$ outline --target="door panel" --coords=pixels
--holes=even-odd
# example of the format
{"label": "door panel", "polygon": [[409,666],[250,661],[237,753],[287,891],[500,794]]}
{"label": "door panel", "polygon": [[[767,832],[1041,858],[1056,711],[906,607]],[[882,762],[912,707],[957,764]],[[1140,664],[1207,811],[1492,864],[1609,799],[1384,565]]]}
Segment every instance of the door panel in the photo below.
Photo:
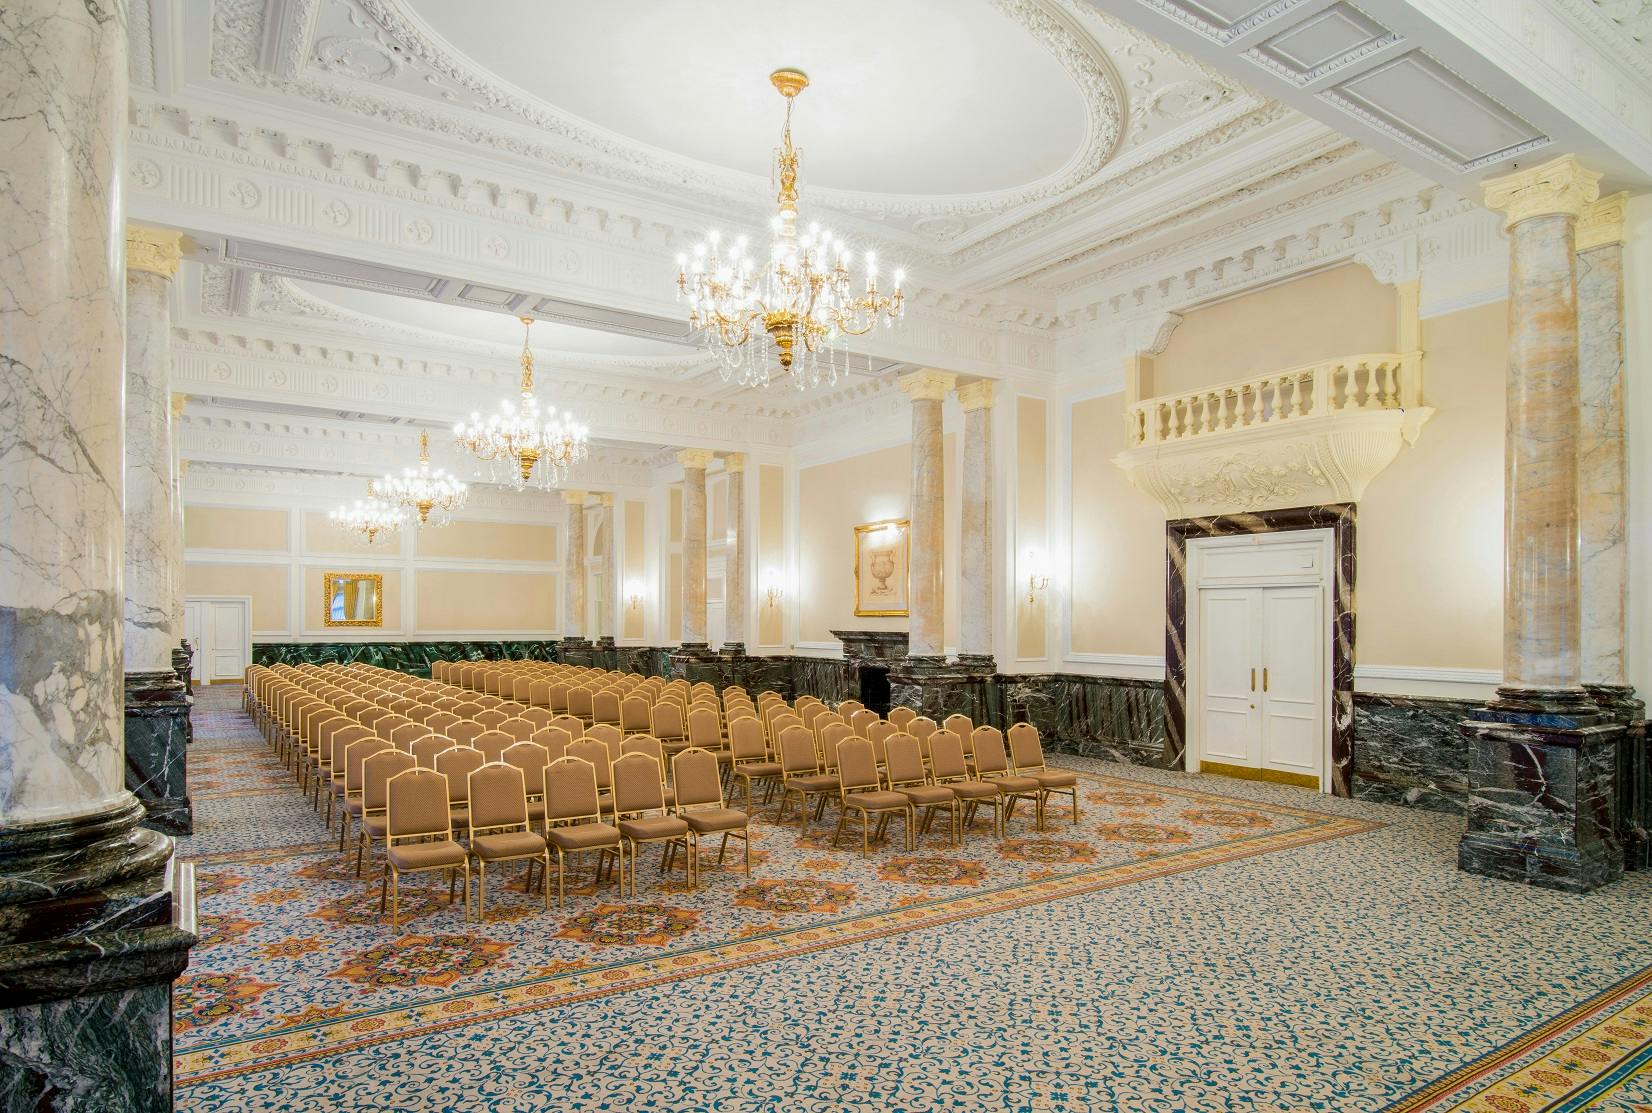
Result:
{"label": "door panel", "polygon": [[1323,593],[1319,587],[1281,587],[1262,590],[1262,660],[1266,671],[1264,689],[1260,694],[1262,717],[1262,768],[1319,777],[1324,741],[1323,703],[1325,686]]}
{"label": "door panel", "polygon": [[245,657],[247,608],[241,602],[209,602],[208,634],[210,649],[209,681],[237,678],[243,674],[245,667]]}
{"label": "door panel", "polygon": [[1202,760],[1238,765],[1257,766],[1261,760],[1260,717],[1253,685],[1257,670],[1259,589],[1218,589],[1199,591],[1200,747]]}

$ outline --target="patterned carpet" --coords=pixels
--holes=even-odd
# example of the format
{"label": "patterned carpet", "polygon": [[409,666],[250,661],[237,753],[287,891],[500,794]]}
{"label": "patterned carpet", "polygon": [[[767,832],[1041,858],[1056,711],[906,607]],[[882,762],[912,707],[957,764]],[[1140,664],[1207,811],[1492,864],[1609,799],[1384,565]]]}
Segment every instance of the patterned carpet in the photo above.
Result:
{"label": "patterned carpet", "polygon": [[1469,1110],[1514,1113],[1592,1108],[1652,1112],[1652,940],[1645,929],[1652,879],[1640,875],[1583,899],[1464,877],[1452,867],[1458,820],[1268,786],[1063,759],[1085,773],[1082,825],[1061,816],[1043,836],[1018,820],[1002,850],[981,830],[961,852],[932,837],[916,849],[829,847],[830,827],[754,826],[753,877],[708,857],[698,893],[667,879],[648,857],[633,901],[584,876],[564,911],[491,883],[489,924],[467,923],[422,879],[403,887],[406,934],[394,939],[369,893],[239,709],[238,687],[200,693],[191,771],[198,833],[179,849],[199,863],[203,939],[176,990],[178,1108],[186,1110],[933,1110]]}

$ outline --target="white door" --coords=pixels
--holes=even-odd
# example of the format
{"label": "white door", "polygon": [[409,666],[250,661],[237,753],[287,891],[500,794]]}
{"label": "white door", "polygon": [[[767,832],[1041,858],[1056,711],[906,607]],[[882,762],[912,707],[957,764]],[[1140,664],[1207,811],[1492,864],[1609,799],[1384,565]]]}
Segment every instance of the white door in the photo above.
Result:
{"label": "white door", "polygon": [[1198,674],[1197,733],[1200,769],[1320,788],[1327,741],[1324,592],[1319,585],[1203,589],[1198,592],[1197,662]]}
{"label": "white door", "polygon": [[188,640],[193,651],[193,657],[191,665],[193,682],[197,684],[205,683],[206,654],[205,650],[206,636],[206,603],[199,600],[188,600],[185,605],[185,636]]}
{"label": "white door", "polygon": [[1262,676],[1260,735],[1261,739],[1260,768],[1310,781],[1317,788],[1321,777],[1325,733],[1324,618],[1322,613],[1323,591],[1317,586],[1267,588],[1260,591],[1262,620],[1261,657]]}
{"label": "white door", "polygon": [[1255,768],[1260,762],[1260,715],[1255,691],[1259,635],[1257,589],[1208,589],[1199,592],[1199,671],[1201,695],[1199,729],[1202,762]]}

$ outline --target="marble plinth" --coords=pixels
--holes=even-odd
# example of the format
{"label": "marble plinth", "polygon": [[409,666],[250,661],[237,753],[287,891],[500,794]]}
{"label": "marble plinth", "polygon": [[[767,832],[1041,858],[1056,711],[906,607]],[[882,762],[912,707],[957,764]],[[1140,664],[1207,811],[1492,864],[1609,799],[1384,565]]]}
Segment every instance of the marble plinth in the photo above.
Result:
{"label": "marble plinth", "polygon": [[791,698],[801,695],[813,695],[832,706],[854,695],[858,698],[859,689],[856,671],[847,660],[836,658],[795,657],[790,659]]}
{"label": "marble plinth", "polygon": [[186,639],[180,642],[179,646],[171,651],[171,661],[173,669],[188,691],[193,695],[193,669],[194,649]]}
{"label": "marble plinth", "polygon": [[1477,874],[1571,892],[1586,892],[1617,879],[1623,872],[1623,855],[1616,833],[1617,759],[1624,728],[1603,716],[1580,690],[1500,688],[1498,698],[1462,726],[1472,744],[1468,774],[1467,828],[1459,843],[1459,867]]}
{"label": "marble plinth", "polygon": [[193,866],[172,860],[172,840],[140,825],[144,806],[128,795],[122,805],[93,815],[0,829],[0,1030],[0,1109],[69,1113],[161,1113],[172,1109],[172,1029],[170,984],[186,968],[194,936]]}
{"label": "marble plinth", "polygon": [[1646,705],[1636,695],[1633,687],[1625,685],[1587,685],[1586,690],[1604,714],[1625,729],[1619,745],[1617,772],[1617,834],[1623,853],[1625,871],[1637,871],[1652,868],[1652,754],[1647,745]]}
{"label": "marble plinth", "polygon": [[718,652],[704,642],[684,642],[671,652],[669,658],[670,676],[675,679],[685,679],[691,683],[708,682],[720,687],[730,684],[727,662]]}
{"label": "marble plinth", "polygon": [[1354,698],[1354,794],[1357,798],[1458,814],[1466,810],[1469,791],[1468,777],[1473,748],[1461,725],[1481,708],[1475,701],[1359,693]]}
{"label": "marble plinth", "polygon": [[669,660],[670,650],[664,647],[646,646],[621,646],[616,649],[616,670],[645,676],[664,677],[669,676]]}
{"label": "marble plinth", "polygon": [[891,707],[905,706],[940,723],[950,714],[967,715],[975,725],[993,724],[996,693],[995,677],[990,670],[983,672],[938,656],[909,656],[894,663],[889,672]]}
{"label": "marble plinth", "polygon": [[191,697],[172,671],[125,674],[125,752],[127,788],[143,803],[147,814],[145,825],[168,834],[185,835],[193,833],[192,809],[187,782],[187,762]]}

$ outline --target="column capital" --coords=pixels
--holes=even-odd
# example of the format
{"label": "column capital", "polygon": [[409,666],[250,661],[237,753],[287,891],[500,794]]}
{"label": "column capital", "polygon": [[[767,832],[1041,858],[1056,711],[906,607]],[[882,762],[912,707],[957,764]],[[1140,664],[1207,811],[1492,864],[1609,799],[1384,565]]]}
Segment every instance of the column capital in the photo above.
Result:
{"label": "column capital", "polygon": [[729,453],[722,458],[725,472],[736,473],[743,472],[746,467],[747,458],[745,453]]}
{"label": "column capital", "polygon": [[901,389],[913,400],[942,400],[955,386],[957,379],[955,374],[928,368],[923,368],[902,375],[898,381]]}
{"label": "column capital", "polygon": [[189,400],[190,396],[184,393],[172,393],[170,396],[170,403],[172,416],[176,419],[181,417]]}
{"label": "column capital", "polygon": [[1566,155],[1533,168],[1482,182],[1487,206],[1505,214],[1506,229],[1530,218],[1549,215],[1567,215],[1577,218],[1598,198],[1601,174],[1585,169],[1573,155]]}
{"label": "column capital", "polygon": [[126,229],[126,271],[139,271],[156,274],[170,280],[175,276],[181,259],[182,236],[179,232],[129,224]]}
{"label": "column capital", "polygon": [[1604,246],[1623,243],[1628,195],[1626,191],[1602,198],[1588,206],[1579,218],[1576,233],[1576,251],[1581,252]]}
{"label": "column capital", "polygon": [[965,412],[993,408],[997,381],[990,379],[979,379],[957,388],[957,396]]}
{"label": "column capital", "polygon": [[704,470],[715,457],[715,453],[711,450],[703,449],[682,449],[677,452],[677,459],[682,468]]}
{"label": "column capital", "polygon": [[599,504],[605,508],[611,508],[615,502],[615,497],[613,493],[609,492],[603,492],[598,495]]}
{"label": "column capital", "polygon": [[568,505],[583,506],[588,493],[581,490],[563,490],[562,495],[563,499]]}

